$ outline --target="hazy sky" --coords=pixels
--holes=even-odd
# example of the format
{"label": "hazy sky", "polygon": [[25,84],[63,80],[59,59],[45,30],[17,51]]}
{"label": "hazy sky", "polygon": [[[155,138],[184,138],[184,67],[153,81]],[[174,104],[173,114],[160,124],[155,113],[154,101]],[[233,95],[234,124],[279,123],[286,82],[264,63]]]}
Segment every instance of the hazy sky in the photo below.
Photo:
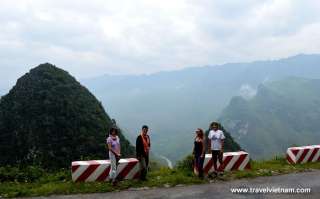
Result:
{"label": "hazy sky", "polygon": [[205,0],[81,0],[0,0],[0,89],[11,87],[17,78],[25,73],[31,68],[41,63],[48,62],[52,63],[67,70],[78,78],[83,78],[107,74],[149,73],[164,70],[174,70],[190,66],[212,65],[230,62],[238,62],[285,57],[301,53],[320,53],[320,0],[223,0],[219,1]]}

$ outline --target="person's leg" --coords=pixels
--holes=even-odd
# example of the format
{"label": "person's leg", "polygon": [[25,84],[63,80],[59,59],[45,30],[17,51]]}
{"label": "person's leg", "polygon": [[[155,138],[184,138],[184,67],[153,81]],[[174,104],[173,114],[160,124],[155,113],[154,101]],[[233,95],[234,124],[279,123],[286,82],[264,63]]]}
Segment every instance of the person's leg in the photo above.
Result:
{"label": "person's leg", "polygon": [[140,164],[140,178],[141,180],[145,180],[146,178],[146,170],[147,166],[146,168],[146,162],[144,157],[141,157],[139,164]]}
{"label": "person's leg", "polygon": [[109,179],[113,182],[115,182],[117,173],[117,163],[116,158],[114,154],[110,153],[109,155],[111,164],[111,169],[109,175]]}
{"label": "person's leg", "polygon": [[147,175],[149,170],[149,156],[148,154],[145,158],[145,163],[146,167],[144,168],[146,168],[145,179]]}
{"label": "person's leg", "polygon": [[194,164],[195,174],[198,175],[199,175],[199,156],[195,154],[194,159]]}
{"label": "person's leg", "polygon": [[223,156],[223,152],[220,151],[218,156],[219,164],[220,162],[219,171],[222,172],[224,171]]}
{"label": "person's leg", "polygon": [[200,156],[199,161],[198,167],[199,173],[199,177],[202,178],[203,178],[203,170],[204,158],[205,160],[204,156],[202,159]]}
{"label": "person's leg", "polygon": [[218,156],[217,158],[218,155],[216,150],[213,150],[212,153],[212,162],[214,169],[214,173],[218,172],[217,171],[217,160]]}

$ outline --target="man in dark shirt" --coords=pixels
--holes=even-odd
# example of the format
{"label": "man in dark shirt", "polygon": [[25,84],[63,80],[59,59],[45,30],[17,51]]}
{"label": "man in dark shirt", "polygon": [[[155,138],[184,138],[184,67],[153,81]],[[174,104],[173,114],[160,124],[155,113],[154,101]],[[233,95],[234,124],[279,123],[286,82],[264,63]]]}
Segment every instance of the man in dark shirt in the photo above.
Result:
{"label": "man in dark shirt", "polygon": [[141,173],[140,175],[140,179],[142,180],[146,180],[146,176],[148,171],[149,159],[149,152],[151,144],[150,143],[150,138],[148,134],[147,135],[149,127],[145,125],[143,127],[142,125],[142,130],[140,134],[137,138],[136,141],[136,154],[138,161],[139,159]]}

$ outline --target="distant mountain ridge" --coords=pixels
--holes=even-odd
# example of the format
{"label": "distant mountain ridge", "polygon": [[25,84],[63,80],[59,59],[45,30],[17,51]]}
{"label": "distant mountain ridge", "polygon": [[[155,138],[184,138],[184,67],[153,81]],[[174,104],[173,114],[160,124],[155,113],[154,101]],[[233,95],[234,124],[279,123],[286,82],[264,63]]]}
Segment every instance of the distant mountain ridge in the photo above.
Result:
{"label": "distant mountain ridge", "polygon": [[229,104],[224,110],[219,120],[224,124],[226,129],[231,132],[234,139],[238,142],[252,154],[254,158],[269,158],[275,155],[284,153],[287,148],[293,145],[306,145],[319,144],[320,138],[320,79],[310,79],[293,77],[289,77],[282,80],[263,84],[259,86],[256,96],[249,100],[245,100],[240,97],[234,97]]}
{"label": "distant mountain ridge", "polygon": [[301,55],[270,61],[260,61],[248,63],[234,63],[215,66],[210,66],[184,69],[179,71],[163,72],[147,75],[106,76],[82,81],[102,102],[109,113],[118,119],[118,123],[125,129],[127,134],[135,135],[139,129],[141,124],[147,123],[151,128],[151,138],[157,140],[159,144],[153,145],[153,149],[156,153],[160,153],[173,160],[179,159],[189,152],[192,142],[193,132],[195,128],[200,127],[206,129],[211,121],[218,119],[222,111],[229,103],[232,97],[240,95],[250,97],[254,96],[258,86],[264,82],[270,82],[280,80],[289,76],[294,76],[308,78],[320,78],[320,55]]}

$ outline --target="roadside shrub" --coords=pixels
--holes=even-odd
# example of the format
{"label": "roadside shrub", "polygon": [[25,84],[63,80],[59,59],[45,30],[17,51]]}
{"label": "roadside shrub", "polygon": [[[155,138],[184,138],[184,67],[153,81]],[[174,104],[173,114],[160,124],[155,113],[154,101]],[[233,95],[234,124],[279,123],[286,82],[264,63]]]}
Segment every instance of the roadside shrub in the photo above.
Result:
{"label": "roadside shrub", "polygon": [[178,161],[176,168],[180,170],[189,171],[191,171],[192,173],[193,169],[193,155],[189,155],[187,156],[182,160]]}
{"label": "roadside shrub", "polygon": [[7,182],[5,181],[12,182],[33,182],[41,178],[45,173],[45,171],[41,168],[34,166],[29,166],[21,168],[15,167],[6,166],[4,167],[0,167],[0,182]]}

